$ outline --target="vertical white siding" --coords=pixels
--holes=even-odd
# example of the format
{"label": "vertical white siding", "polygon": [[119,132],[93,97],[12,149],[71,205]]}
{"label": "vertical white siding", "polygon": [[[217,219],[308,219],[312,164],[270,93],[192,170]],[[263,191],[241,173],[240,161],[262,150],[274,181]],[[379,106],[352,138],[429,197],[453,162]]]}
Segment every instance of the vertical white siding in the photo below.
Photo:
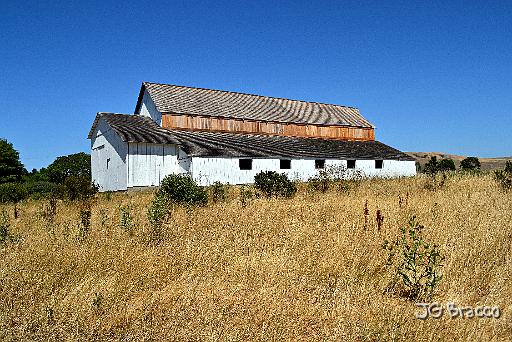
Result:
{"label": "vertical white siding", "polygon": [[177,149],[175,145],[154,144],[144,143],[130,143],[128,155],[128,187],[158,186],[166,175],[173,173],[181,173],[178,162]]}
{"label": "vertical white siding", "polygon": [[91,140],[91,169],[93,182],[99,185],[101,191],[114,191],[127,189],[127,172],[126,168],[127,150],[127,143],[123,142],[119,136],[111,128],[103,118],[99,122]]}
{"label": "vertical white siding", "polygon": [[[280,159],[253,159],[252,164],[252,170],[239,170],[239,158],[208,158],[194,157],[192,160],[192,176],[200,185],[209,185],[217,181],[222,183],[239,184],[254,183],[254,176],[261,171],[276,171],[282,173],[286,173],[290,179],[305,181],[314,176],[319,172],[315,167],[315,160],[307,159],[297,159],[291,160],[291,169],[280,169]],[[375,160],[357,160],[355,170],[367,177],[385,177],[414,176],[416,173],[415,161],[407,161],[384,160],[382,169],[375,169]],[[325,166],[342,166],[346,168],[347,164],[346,160],[326,160]],[[348,176],[355,171],[347,170]]]}
{"label": "vertical white siding", "polygon": [[145,89],[141,103],[141,106],[138,114],[143,115],[149,117],[154,121],[160,126],[161,126],[162,119],[162,115],[157,109],[152,99],[147,91]]}

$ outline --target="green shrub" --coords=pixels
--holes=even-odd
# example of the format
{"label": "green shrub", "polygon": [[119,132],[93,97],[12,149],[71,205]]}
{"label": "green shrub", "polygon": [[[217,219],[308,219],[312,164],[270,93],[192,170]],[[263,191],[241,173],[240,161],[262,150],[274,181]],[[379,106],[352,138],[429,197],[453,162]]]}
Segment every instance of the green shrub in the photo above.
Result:
{"label": "green shrub", "polygon": [[129,234],[132,235],[134,230],[135,226],[133,222],[133,218],[131,213],[132,209],[130,205],[124,205],[119,207],[120,213],[120,220],[119,224],[122,229]]}
{"label": "green shrub", "polygon": [[274,171],[260,171],[255,177],[255,189],[260,191],[264,195],[269,198],[272,197],[293,197],[297,190],[295,183],[289,180],[287,175],[283,173],[278,173]]}
{"label": "green shrub", "polygon": [[436,156],[432,156],[430,160],[426,163],[423,169],[423,173],[424,172],[427,174],[433,175],[439,172],[454,171],[456,170],[454,161],[453,160],[448,158],[446,159],[442,159],[438,161]]}
{"label": "green shrub", "polygon": [[307,183],[308,185],[308,189],[314,191],[319,191],[324,193],[328,191],[330,188],[333,182],[328,176],[327,178],[327,174],[323,172],[319,172],[319,174],[315,176],[310,178]]}
{"label": "green shrub", "polygon": [[455,171],[456,169],[455,164],[453,160],[448,158],[449,159],[441,159],[438,164],[438,170],[442,172],[451,171]]}
{"label": "green shrub", "polygon": [[423,172],[427,174],[435,174],[439,171],[437,158],[436,156],[432,156],[428,162],[424,165]]}
{"label": "green shrub", "polygon": [[253,190],[252,192],[252,187],[248,185],[241,185],[240,188],[240,203],[243,208],[245,208],[250,202],[253,199],[254,195]]}
{"label": "green shrub", "polygon": [[210,186],[211,197],[212,201],[216,203],[216,202],[225,201],[227,197],[227,185],[223,184],[222,183],[217,181]]}
{"label": "green shrub", "polygon": [[192,205],[206,205],[208,201],[208,195],[205,189],[197,184],[189,175],[183,174],[172,174],[165,177],[162,182],[159,191],[163,195],[165,196],[174,203]]}
{"label": "green shrub", "polygon": [[4,183],[0,185],[0,203],[16,203],[27,198],[28,194],[27,190],[23,184],[19,183]]}
{"label": "green shrub", "polygon": [[476,157],[468,157],[464,159],[463,159],[460,164],[460,168],[463,170],[479,170],[481,166],[479,159]]}
{"label": "green shrub", "polygon": [[494,176],[495,174],[495,179],[498,184],[501,188],[501,189],[505,191],[509,191],[512,190],[512,172],[507,172],[504,170],[496,170]]}
{"label": "green shrub", "polygon": [[314,191],[327,192],[331,187],[336,186],[338,190],[345,192],[349,191],[348,180],[349,178],[351,182],[356,182],[364,178],[362,172],[359,170],[351,170],[350,174],[347,173],[347,169],[342,165],[330,165],[318,171],[317,175],[309,179],[307,183],[309,190]]}
{"label": "green shrub", "polygon": [[64,179],[65,193],[66,197],[70,200],[86,200],[93,197],[98,191],[98,186],[92,183],[88,177],[84,176],[69,176]]}
{"label": "green shrub", "polygon": [[417,222],[414,216],[409,220],[408,227],[401,227],[401,234],[394,242],[384,241],[383,247],[388,253],[387,265],[394,267],[393,279],[389,288],[396,290],[403,296],[411,300],[419,300],[430,299],[442,278],[440,271],[444,258],[441,254],[438,246],[429,244],[424,240],[423,233],[424,227]]}
{"label": "green shrub", "polygon": [[150,242],[157,243],[163,240],[164,236],[163,235],[162,227],[169,214],[169,201],[167,197],[157,192],[147,211],[147,217],[150,224],[149,238]]}
{"label": "green shrub", "polygon": [[24,184],[29,196],[35,199],[39,199],[51,196],[58,191],[59,186],[57,184],[46,181],[37,181],[35,182],[30,182]]}

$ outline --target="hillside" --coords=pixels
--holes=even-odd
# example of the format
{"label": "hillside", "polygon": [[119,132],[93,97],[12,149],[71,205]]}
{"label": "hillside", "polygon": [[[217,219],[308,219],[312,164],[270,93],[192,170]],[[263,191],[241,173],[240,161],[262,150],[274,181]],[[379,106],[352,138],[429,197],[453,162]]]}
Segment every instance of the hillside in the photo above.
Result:
{"label": "hillside", "polygon": [[[89,217],[83,203],[59,202],[53,207],[47,200],[27,201],[19,204],[18,218],[13,218],[13,205],[0,205],[0,223],[12,236],[0,248],[0,340],[9,341],[122,341],[402,341],[509,340],[512,329],[512,277],[511,220],[512,204],[509,194],[500,191],[491,175],[458,174],[439,183],[422,176],[398,179],[378,179],[349,182],[324,193],[308,191],[303,186],[293,199],[248,198],[242,203],[239,188],[231,187],[226,201],[193,208],[170,207],[170,218],[164,225],[159,245],[150,243],[151,229],[146,213],[153,196],[151,192],[99,194],[93,203]],[[453,301],[460,307],[483,305],[501,308],[501,318],[451,318],[447,311],[441,319],[415,319],[418,308],[396,284],[395,267],[388,264],[389,255],[382,247],[385,240],[396,241],[412,215],[425,227],[421,231],[426,241],[438,245],[444,259],[440,271],[443,276],[431,300],[445,305]]]}
{"label": "hillside", "polygon": [[[466,158],[466,156],[457,155],[438,152],[405,152],[414,158],[423,166],[432,156],[435,156],[439,159],[437,160],[445,158],[453,159],[458,169],[460,161]],[[486,158],[479,158],[481,165],[481,170],[489,170],[502,169],[507,161],[512,161],[512,156],[510,157]]]}

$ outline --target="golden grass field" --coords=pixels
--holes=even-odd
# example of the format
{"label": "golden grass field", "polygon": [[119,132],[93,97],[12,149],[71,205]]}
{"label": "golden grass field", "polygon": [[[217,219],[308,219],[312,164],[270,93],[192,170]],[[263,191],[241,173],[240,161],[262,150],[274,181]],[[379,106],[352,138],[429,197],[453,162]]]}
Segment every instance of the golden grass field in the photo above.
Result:
{"label": "golden grass field", "polygon": [[[153,196],[151,192],[116,193],[110,198],[100,193],[93,204],[91,230],[82,242],[77,239],[80,219],[78,204],[58,202],[56,219],[53,225],[40,216],[46,201],[30,201],[20,204],[20,217],[14,220],[12,206],[6,206],[11,216],[10,233],[18,238],[0,248],[0,341],[44,340],[217,341],[265,340],[302,341],[506,341],[512,339],[512,194],[501,192],[490,175],[457,175],[449,177],[442,189],[426,190],[427,178],[421,176],[405,179],[364,181],[345,192],[310,193],[303,189],[292,199],[253,199],[245,208],[241,206],[235,187],[228,201],[192,209],[174,207],[165,228],[165,240],[157,246],[147,243],[149,226],[145,212]],[[442,304],[452,301],[462,306],[491,305],[501,308],[501,318],[451,319],[447,314],[439,319],[420,320],[414,317],[418,310],[414,302],[385,291],[391,276],[382,245],[384,239],[394,239],[412,214],[417,216],[429,241],[440,244],[444,257],[443,278],[433,299]],[[131,205],[134,229],[131,235],[120,227],[120,205]],[[379,233],[374,222],[377,208],[384,214],[384,227]],[[364,205],[368,201],[370,226],[364,231]]]}

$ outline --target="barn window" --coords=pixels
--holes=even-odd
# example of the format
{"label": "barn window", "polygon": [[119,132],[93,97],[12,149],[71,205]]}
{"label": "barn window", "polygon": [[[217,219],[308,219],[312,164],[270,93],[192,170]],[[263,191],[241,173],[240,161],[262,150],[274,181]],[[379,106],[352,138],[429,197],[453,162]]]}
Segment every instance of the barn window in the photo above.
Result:
{"label": "barn window", "polygon": [[325,165],[325,160],[321,159],[323,160],[315,160],[315,169],[324,169]]}
{"label": "barn window", "polygon": [[382,169],[383,167],[383,160],[375,160],[375,168],[378,169]]}
{"label": "barn window", "polygon": [[239,166],[240,170],[252,170],[252,159],[239,159]]}
{"label": "barn window", "polygon": [[109,168],[110,158],[107,158],[106,161],[106,169],[108,169]]}
{"label": "barn window", "polygon": [[347,169],[355,169],[356,165],[356,160],[347,160]]}
{"label": "barn window", "polygon": [[280,162],[280,169],[291,169],[291,160],[285,159],[281,159]]}

